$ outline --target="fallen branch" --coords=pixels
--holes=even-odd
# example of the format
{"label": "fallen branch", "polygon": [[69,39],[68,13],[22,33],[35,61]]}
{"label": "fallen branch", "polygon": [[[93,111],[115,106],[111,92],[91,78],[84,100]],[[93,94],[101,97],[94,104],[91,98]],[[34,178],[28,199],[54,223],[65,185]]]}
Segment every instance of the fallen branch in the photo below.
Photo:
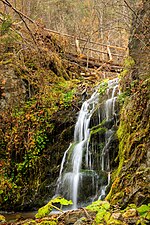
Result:
{"label": "fallen branch", "polygon": [[72,105],[80,111],[80,108],[76,105],[72,103]]}
{"label": "fallen branch", "polygon": [[88,219],[92,220],[91,216],[89,214],[85,208],[82,208],[85,214]]}

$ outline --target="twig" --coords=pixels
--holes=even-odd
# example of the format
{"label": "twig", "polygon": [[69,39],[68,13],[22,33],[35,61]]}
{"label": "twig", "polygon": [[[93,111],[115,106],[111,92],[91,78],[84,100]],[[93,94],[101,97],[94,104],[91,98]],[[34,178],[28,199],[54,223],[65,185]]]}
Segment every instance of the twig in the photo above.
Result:
{"label": "twig", "polygon": [[126,0],[124,0],[124,2],[126,5],[133,13],[140,22],[145,26],[147,25],[139,18],[138,14],[134,11]]}
{"label": "twig", "polygon": [[37,47],[37,44],[33,34],[29,27],[24,19],[25,18],[29,20],[31,22],[35,24],[35,22],[24,14],[15,8],[13,6],[8,0],[0,0],[2,2],[4,3],[2,4],[5,4],[14,10],[19,16],[25,25],[25,26],[29,32],[33,40]]}
{"label": "twig", "polygon": [[35,22],[30,18],[19,10],[14,7],[13,6],[8,0],[0,0],[2,2],[4,3],[2,4],[5,4],[14,10],[15,12],[20,14],[24,17],[30,21],[30,22],[35,24]]}
{"label": "twig", "polygon": [[72,103],[72,105],[80,111],[80,108],[76,105]]}
{"label": "twig", "polygon": [[62,210],[54,205],[52,204],[53,209],[54,208],[62,213],[64,213],[63,210]]}
{"label": "twig", "polygon": [[92,220],[91,216],[90,216],[85,208],[82,208],[85,214],[88,219]]}

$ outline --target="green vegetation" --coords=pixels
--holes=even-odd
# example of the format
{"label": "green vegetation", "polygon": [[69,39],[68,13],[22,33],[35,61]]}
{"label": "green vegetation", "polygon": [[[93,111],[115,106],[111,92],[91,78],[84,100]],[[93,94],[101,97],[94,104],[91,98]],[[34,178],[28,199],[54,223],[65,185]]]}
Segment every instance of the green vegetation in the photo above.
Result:
{"label": "green vegetation", "polygon": [[146,205],[141,205],[141,206],[137,208],[137,210],[141,217],[146,219],[149,220],[150,220],[150,204]]}
{"label": "green vegetation", "polygon": [[58,197],[56,198],[55,198],[49,201],[46,205],[39,209],[37,214],[34,216],[37,218],[42,218],[49,214],[53,209],[60,210],[58,211],[64,212],[53,204],[59,203],[62,207],[63,206],[65,205],[66,206],[72,204],[72,202],[70,199],[69,201],[63,198]]}
{"label": "green vegetation", "polygon": [[110,203],[106,201],[103,201],[99,200],[92,203],[92,204],[86,207],[87,210],[96,212],[96,215],[94,220],[92,224],[94,225],[99,224],[103,225],[106,224],[110,225],[111,224],[115,225],[119,224],[121,225],[128,224],[128,220],[129,222],[131,218],[132,219],[136,225],[141,224],[148,224],[148,223],[150,219],[150,204],[146,205],[142,205],[139,207],[138,207],[134,204],[130,204],[123,210],[117,209],[115,213],[113,208],[114,206],[115,205],[110,205]]}
{"label": "green vegetation", "polygon": [[104,125],[106,121],[107,120],[103,120],[100,124],[97,125],[92,127],[90,132],[90,136],[94,135],[94,134],[99,133],[102,134],[100,133],[105,133],[107,130],[108,129],[104,127]]}
{"label": "green vegetation", "polygon": [[108,87],[108,79],[104,79],[103,82],[100,83],[99,92],[101,97],[102,96],[105,94],[105,93]]}
{"label": "green vegetation", "polygon": [[[2,101],[8,95],[7,91],[11,90],[9,96],[7,107],[2,109],[0,120],[1,124],[0,131],[1,139],[0,137],[1,177],[1,196],[2,204],[9,208],[13,204],[22,204],[25,197],[30,198],[31,193],[38,191],[40,186],[44,179],[43,170],[48,161],[47,156],[53,154],[49,148],[52,144],[55,137],[53,133],[57,132],[57,127],[54,122],[57,113],[61,119],[59,123],[65,124],[70,119],[61,113],[66,111],[72,107],[72,101],[74,101],[76,89],[79,80],[70,78],[71,71],[67,70],[68,65],[61,57],[64,47],[57,38],[57,37],[35,27],[31,27],[34,34],[34,41],[26,30],[22,27],[20,32],[18,27],[13,22],[10,17],[3,15],[0,25],[1,36],[0,39],[0,68],[1,76],[0,97]],[[56,157],[55,160],[58,160],[61,154],[55,152]],[[53,173],[58,173],[58,169],[53,166]],[[4,70],[6,65],[7,72]],[[26,42],[23,41],[26,37]]]}
{"label": "green vegetation", "polygon": [[[147,187],[143,186],[142,182],[146,182],[141,180],[138,170],[139,170],[138,165],[144,160],[144,156],[146,153],[148,142],[147,143],[148,137],[148,132],[150,124],[146,119],[147,115],[147,108],[149,88],[149,79],[144,82],[142,82],[135,88],[134,96],[130,97],[128,104],[125,104],[121,111],[121,118],[119,128],[117,132],[119,140],[119,151],[118,155],[119,159],[119,165],[116,171],[113,172],[114,183],[113,184],[110,192],[107,197],[107,201],[111,199],[111,203],[115,205],[118,201],[122,205],[122,199],[128,196],[128,193],[132,190],[131,186],[133,185],[133,177],[139,182],[139,186],[142,185],[144,193],[147,197]],[[121,180],[120,177],[122,172],[122,168],[126,172],[123,178],[124,182],[128,183],[131,187],[126,187],[120,184]],[[148,172],[145,168],[140,168],[147,177]],[[135,199],[133,194],[133,202],[137,200]],[[138,154],[138,158],[135,158],[136,154]]]}
{"label": "green vegetation", "polygon": [[0,214],[0,223],[2,223],[6,222],[6,220],[4,216]]}
{"label": "green vegetation", "polygon": [[[58,173],[60,161],[62,157],[64,147],[69,139],[68,130],[74,122],[74,118],[68,119],[70,116],[69,112],[76,112],[72,105],[78,100],[76,94],[78,86],[81,80],[73,79],[71,77],[78,77],[79,70],[78,65],[75,69],[69,64],[64,56],[66,48],[66,41],[64,38],[60,39],[43,29],[41,25],[36,27],[33,23],[29,25],[30,29],[27,31],[24,23],[20,25],[15,23],[9,15],[0,14],[0,71],[1,75],[0,80],[0,97],[2,104],[0,119],[1,126],[0,131],[0,199],[3,209],[23,209],[24,206],[29,206],[31,201],[35,202],[44,196],[42,187],[47,185],[46,180],[46,174],[49,180],[55,178]],[[148,203],[149,194],[147,177],[149,173],[147,154],[149,147],[149,132],[150,128],[149,111],[149,89],[150,85],[148,60],[149,56],[147,31],[149,22],[145,15],[146,9],[142,8],[146,5],[148,1],[144,1],[140,4],[141,15],[137,14],[138,24],[134,24],[134,34],[132,46],[133,48],[131,54],[133,58],[129,57],[125,60],[124,69],[120,75],[120,81],[121,95],[118,97],[122,107],[120,114],[120,124],[117,133],[119,140],[119,150],[116,162],[119,158],[119,165],[112,175],[113,183],[110,192],[106,198],[110,203],[106,201],[96,201],[86,209],[96,213],[93,224],[125,224],[133,221],[137,225],[144,225],[149,223],[150,217],[150,206]],[[36,216],[39,220],[32,220],[30,224],[49,224],[54,225],[58,223],[57,219],[52,219],[48,221],[40,219],[48,214],[55,207],[55,202],[64,205],[72,203],[63,199],[56,199],[50,201],[47,205],[41,208]],[[102,123],[91,130],[91,136],[101,133],[106,131]],[[106,91],[108,84],[108,79],[100,84],[99,93],[103,97]],[[58,148],[55,141],[63,138],[64,133],[67,137]],[[113,214],[114,206],[120,214],[121,219],[117,219]],[[88,9],[88,15],[99,15],[98,10],[93,13]],[[0,215],[0,221],[5,221],[4,217]],[[83,22],[89,26],[89,20]],[[103,143],[99,143],[100,149],[102,149]],[[94,5],[93,10],[100,8]],[[121,37],[120,33],[115,32],[117,36]],[[94,24],[99,24],[93,20]],[[5,104],[7,100],[7,107]]]}
{"label": "green vegetation", "polygon": [[132,89],[136,86],[137,81],[132,81],[130,77],[131,72],[132,73],[135,63],[132,57],[129,56],[125,59],[124,64],[124,68],[122,72],[121,72],[119,76],[120,80],[120,86],[121,92],[118,98],[119,101],[121,106],[123,106],[123,103],[127,102],[128,100],[129,102],[129,97],[132,93]]}
{"label": "green vegetation", "polygon": [[110,213],[108,210],[110,209],[110,205],[109,202],[105,201],[98,200],[94,202],[90,205],[86,207],[86,209],[96,212],[96,216],[94,221],[93,224],[99,224],[104,220],[108,220],[111,214]]}
{"label": "green vegetation", "polygon": [[0,28],[1,34],[1,35],[5,35],[3,34],[8,33],[12,24],[12,20],[10,16],[8,15],[3,15],[1,14],[3,20]]}

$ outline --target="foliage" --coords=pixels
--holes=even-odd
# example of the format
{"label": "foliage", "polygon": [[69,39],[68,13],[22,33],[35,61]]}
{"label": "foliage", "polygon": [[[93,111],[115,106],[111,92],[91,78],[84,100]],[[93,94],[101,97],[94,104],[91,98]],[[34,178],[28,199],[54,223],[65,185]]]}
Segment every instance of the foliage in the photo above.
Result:
{"label": "foliage", "polygon": [[98,200],[93,202],[92,203],[92,204],[86,207],[86,209],[90,209],[89,210],[98,212],[100,208],[104,208],[102,209],[107,210],[111,207],[110,206],[109,202],[105,201]]}
{"label": "foliage", "polygon": [[[132,214],[132,211],[130,211],[130,209],[134,209],[136,210],[135,212],[137,213],[136,217],[138,214],[139,219],[138,217],[136,225],[137,223],[137,225],[140,224],[148,224],[148,222],[150,219],[150,204],[145,205],[147,204],[142,205],[139,207],[138,207],[134,204],[130,204],[123,210],[120,211],[123,213],[129,213],[125,215],[128,215],[129,218],[131,213]],[[131,218],[132,216],[131,214]]]}
{"label": "foliage", "polygon": [[[57,128],[54,123],[54,119],[55,115],[67,110],[72,106],[71,104],[75,97],[75,93],[78,80],[70,79],[71,71],[67,70],[68,64],[66,65],[61,56],[63,49],[63,43],[55,36],[45,31],[39,27],[32,27],[32,31],[36,44],[33,41],[30,34],[25,30],[23,26],[19,26],[6,16],[4,19],[5,24],[0,23],[3,34],[0,40],[0,50],[1,54],[0,58],[1,72],[2,89],[5,96],[0,96],[5,103],[7,89],[11,89],[11,93],[8,106],[1,111],[0,122],[0,133],[1,137],[0,141],[1,173],[1,198],[3,204],[11,207],[11,202],[20,204],[26,194],[32,192],[36,193],[44,175],[42,171],[45,165],[48,161],[46,154],[49,145],[53,144],[53,133]],[[60,123],[64,123],[67,119],[65,116]],[[14,89],[9,85],[14,82]],[[15,77],[15,81],[11,79],[11,75]],[[16,85],[16,80],[19,84],[19,86]]]}
{"label": "foliage", "polygon": [[90,205],[86,207],[86,209],[96,212],[96,215],[95,220],[96,224],[100,224],[98,223],[102,222],[103,219],[108,219],[110,217],[110,213],[107,211],[110,209],[110,205],[109,202],[105,201],[98,200],[94,202]]}
{"label": "foliage", "polygon": [[108,87],[108,79],[107,79],[103,80],[103,81],[100,85],[99,90],[100,96],[103,96],[105,93]]}
{"label": "foliage", "polygon": [[131,56],[127,56],[129,57],[125,58],[124,65],[125,69],[128,70],[132,69],[135,64],[135,62]]}
{"label": "foliage", "polygon": [[99,200],[97,201],[92,202],[92,204],[87,206],[86,209],[93,210],[91,211],[96,211],[96,213],[99,209],[101,201]]}
{"label": "foliage", "polygon": [[[14,3],[18,9],[23,10],[23,13],[34,19],[34,20],[38,18],[39,23],[39,18],[51,29],[77,36],[80,34],[81,37],[87,37],[92,38],[93,41],[97,41],[101,40],[104,44],[107,40],[111,44],[123,44],[127,38],[127,30],[129,29],[129,25],[131,21],[130,17],[131,11],[127,9],[125,4],[119,4],[118,1],[101,1],[86,0],[82,1],[80,0],[73,1],[75,0],[44,0],[43,2],[39,2],[35,0],[29,1],[31,0],[25,0],[26,4],[22,1],[19,0]],[[127,16],[122,16],[122,14],[118,13],[124,10]],[[134,1],[131,1],[132,5]]]}
{"label": "foliage", "polygon": [[126,223],[128,221],[130,221],[130,218],[134,219],[135,224],[148,224],[150,213],[150,204],[146,205],[142,205],[139,207],[138,207],[134,204],[130,204],[123,210],[122,210],[118,208],[116,213],[115,210],[112,208],[115,206],[109,205],[111,204],[107,201],[103,201],[99,200],[92,203],[92,204],[86,207],[86,209],[92,211],[96,212],[96,214],[95,218],[93,222],[93,225],[100,224],[111,224],[115,225],[119,224],[122,225]]}
{"label": "foliage", "polygon": [[121,106],[123,106],[124,102],[125,104],[125,99],[127,102],[127,98],[130,94],[128,91],[127,92],[123,92],[119,94],[118,99]]}
{"label": "foliage", "polygon": [[136,86],[137,82],[138,81],[131,81],[130,75],[134,67],[135,63],[132,57],[128,56],[124,61],[124,68],[122,72],[121,72],[119,76],[120,80],[120,86],[121,92],[119,96],[118,95],[118,99],[119,101],[121,106],[122,106],[124,102],[125,104],[125,100],[128,101],[128,97],[132,94],[132,89]]}
{"label": "foliage", "polygon": [[[130,194],[130,201],[136,203],[138,198],[133,194],[133,190],[132,185],[135,189],[142,185],[142,190],[144,198],[144,202],[147,198],[147,192],[148,194],[147,185],[147,180],[142,178],[148,176],[148,171],[144,164],[146,152],[148,148],[148,143],[149,129],[150,125],[148,117],[149,117],[148,111],[149,105],[149,84],[150,80],[149,78],[144,81],[142,80],[134,82],[137,85],[130,85],[131,89],[130,88],[131,95],[123,106],[121,112],[121,116],[119,128],[117,133],[119,140],[119,151],[118,155],[119,159],[119,165],[113,176],[113,183],[110,192],[107,197],[107,200],[111,200],[111,204],[120,204],[123,208],[126,203],[123,204],[123,199],[128,199]],[[122,171],[124,171],[122,176]],[[136,187],[134,186],[136,182]]]}
{"label": "foliage", "polygon": [[1,35],[5,35],[3,34],[8,33],[12,24],[12,20],[10,16],[8,15],[2,15],[1,13],[2,19],[3,20],[0,28],[1,34]]}
{"label": "foliage", "polygon": [[141,205],[141,206],[137,208],[137,210],[141,217],[146,218],[144,219],[150,220],[150,204],[146,205]]}
{"label": "foliage", "polygon": [[4,216],[0,214],[0,224],[2,221],[2,223],[6,222],[6,220]]}
{"label": "foliage", "polygon": [[9,58],[4,56],[6,55],[7,57],[9,53],[11,53],[14,48],[15,45],[19,45],[18,41],[20,41],[20,36],[16,30],[12,29],[12,26],[13,22],[11,17],[9,16],[11,15],[1,14],[0,15],[1,20],[2,18],[2,23],[0,23],[0,31],[1,35],[0,40],[0,51],[3,51],[0,53],[4,53],[1,55],[0,60],[2,56],[2,60],[3,59],[0,63],[0,65],[3,64],[7,64],[11,63],[13,58],[14,58],[12,54],[11,56],[13,57]]}
{"label": "foliage", "polygon": [[41,218],[49,214],[53,209],[54,208],[61,211],[62,210],[58,208],[53,204],[57,203],[60,203],[62,205],[66,205],[64,206],[72,204],[72,202],[70,199],[69,201],[63,198],[57,197],[57,198],[50,200],[46,205],[39,209],[37,214],[34,216],[37,218]]}

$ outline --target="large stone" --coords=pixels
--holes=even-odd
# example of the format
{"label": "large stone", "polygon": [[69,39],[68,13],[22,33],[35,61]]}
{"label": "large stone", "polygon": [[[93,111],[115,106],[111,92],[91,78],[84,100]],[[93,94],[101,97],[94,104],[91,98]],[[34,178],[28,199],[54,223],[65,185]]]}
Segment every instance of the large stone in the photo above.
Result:
{"label": "large stone", "polygon": [[123,215],[124,218],[136,217],[137,216],[137,212],[136,209],[128,209]]}

